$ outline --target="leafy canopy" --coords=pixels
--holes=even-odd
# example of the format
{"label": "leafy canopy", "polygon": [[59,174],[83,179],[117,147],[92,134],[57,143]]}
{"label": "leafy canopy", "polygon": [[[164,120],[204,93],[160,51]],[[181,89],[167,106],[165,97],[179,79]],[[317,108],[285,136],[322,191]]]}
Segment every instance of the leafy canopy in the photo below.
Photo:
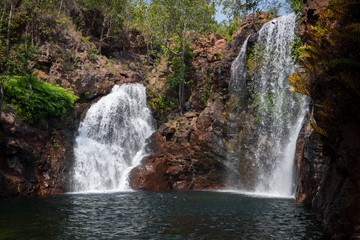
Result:
{"label": "leafy canopy", "polygon": [[188,31],[193,30],[200,33],[211,30],[211,28],[215,22],[214,16],[215,14],[215,5],[211,4],[211,1],[205,0],[159,0],[147,1],[142,0],[138,1],[134,10],[135,12],[135,24],[149,36],[149,39],[156,43],[165,44],[166,41],[170,39],[178,39],[183,40],[185,37],[185,32]]}

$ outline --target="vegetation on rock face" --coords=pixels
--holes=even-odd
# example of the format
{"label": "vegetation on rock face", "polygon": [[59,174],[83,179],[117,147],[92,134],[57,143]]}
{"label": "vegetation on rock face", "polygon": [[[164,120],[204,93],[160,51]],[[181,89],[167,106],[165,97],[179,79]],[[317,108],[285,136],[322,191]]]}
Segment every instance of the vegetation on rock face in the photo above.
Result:
{"label": "vegetation on rock face", "polygon": [[63,117],[68,110],[72,108],[77,98],[74,94],[57,85],[51,84],[39,80],[29,74],[28,76],[17,76],[7,77],[4,88],[6,93],[4,98],[5,102],[11,104],[22,119],[31,123],[41,122],[45,117]]}
{"label": "vegetation on rock face", "polygon": [[308,95],[313,99],[313,105],[317,113],[316,121],[312,118],[312,125],[317,132],[324,136],[329,136],[328,142],[336,141],[337,129],[344,122],[348,121],[348,118],[357,118],[356,113],[360,112],[357,104],[360,92],[360,87],[358,79],[358,73],[360,58],[359,52],[353,49],[357,49],[360,43],[359,12],[359,1],[332,0],[326,8],[322,10],[319,16],[319,20],[316,24],[306,31],[306,43],[302,46],[298,48],[298,63],[302,67],[298,72],[290,76],[289,81],[293,91]]}
{"label": "vegetation on rock face", "polygon": [[151,48],[155,45],[160,45],[173,59],[174,73],[169,77],[170,87],[172,88],[176,87],[178,90],[178,101],[179,109],[182,111],[185,101],[185,83],[186,71],[185,66],[186,56],[189,52],[188,46],[193,36],[187,32],[191,30],[201,33],[210,30],[212,25],[215,23],[213,17],[215,13],[215,7],[207,0],[185,0],[181,1],[173,0],[154,0],[150,2],[144,1],[140,1],[136,10],[137,15],[136,20],[137,25],[146,33]]}
{"label": "vegetation on rock face", "polygon": [[[329,1],[308,1],[309,5],[321,2],[323,7],[314,6],[304,10],[299,33],[303,42],[302,46],[298,48],[299,57],[297,63],[301,66],[296,73],[290,76],[289,83],[294,91],[309,95],[311,99],[310,125],[318,134],[324,147],[321,151],[323,162],[326,166],[326,170],[321,170],[321,174],[313,174],[314,169],[308,174],[321,175],[321,182],[312,190],[307,185],[314,185],[314,181],[306,179],[306,174],[301,181],[300,190],[307,189],[306,194],[312,197],[307,200],[319,214],[323,221],[325,230],[335,239],[351,239],[359,235],[358,221],[360,217],[360,210],[358,202],[359,182],[359,175],[360,163],[358,151],[360,144],[359,140],[360,126],[360,84],[359,80],[360,60],[359,48],[360,44],[360,2],[356,0],[333,0]],[[309,164],[313,159],[304,168],[303,172],[315,167]],[[317,171],[319,166],[316,162]]]}
{"label": "vegetation on rock face", "polygon": [[303,5],[303,0],[286,0],[286,1],[298,16],[301,14]]}
{"label": "vegetation on rock face", "polygon": [[[40,42],[41,37],[45,35],[50,35],[51,29],[44,26],[53,18],[48,18],[49,14],[54,14],[56,10],[51,1],[43,1],[39,2],[27,1],[21,2],[13,0],[11,2],[7,1],[1,6],[0,37],[0,41],[1,45],[0,49],[1,97],[0,105],[5,102],[13,105],[18,113],[25,120],[32,123],[41,121],[43,117],[54,116],[62,117],[69,108],[73,107],[76,97],[61,87],[48,84],[38,80],[31,75],[34,67],[31,63],[38,58],[37,46]],[[8,19],[8,21],[3,20]]]}

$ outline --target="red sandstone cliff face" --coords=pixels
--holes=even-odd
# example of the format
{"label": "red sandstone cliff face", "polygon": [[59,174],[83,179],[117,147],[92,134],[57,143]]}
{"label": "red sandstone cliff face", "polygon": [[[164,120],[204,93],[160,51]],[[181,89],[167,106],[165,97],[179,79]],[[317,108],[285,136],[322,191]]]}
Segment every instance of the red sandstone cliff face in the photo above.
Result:
{"label": "red sandstone cliff face", "polygon": [[[314,106],[314,120],[329,133],[328,137],[317,135],[313,132],[303,142],[299,141],[297,161],[300,175],[299,193],[297,197],[297,202],[309,204],[319,213],[319,217],[323,222],[325,230],[334,239],[360,239],[360,159],[359,155],[360,147],[360,124],[359,98],[358,94],[353,94],[354,89],[358,89],[357,83],[351,88],[334,80],[337,75],[345,69],[339,69],[335,71],[330,68],[324,68],[321,73],[308,79],[311,85],[311,98],[314,103],[328,102],[335,107],[331,111],[330,117],[323,117],[323,109]],[[305,43],[309,43],[309,32],[319,19],[319,14],[330,1],[324,0],[305,0],[302,17],[299,27],[301,37]],[[344,41],[340,41],[331,47],[331,52],[337,53],[337,58],[356,58],[358,51],[355,46],[351,46]],[[355,15],[346,15],[330,23],[334,26],[345,26],[350,19],[358,19]],[[358,76],[359,69],[344,66],[352,76]],[[349,9],[354,10],[359,9],[359,4],[352,4]],[[326,91],[317,85],[326,82]],[[318,42],[318,47],[329,48],[325,44]]]}
{"label": "red sandstone cliff face", "polygon": [[[238,54],[242,44],[249,34],[253,34],[253,41],[256,40],[256,33],[269,18],[268,14],[262,13],[253,20],[253,15],[249,16],[243,23],[240,29],[233,35],[231,43],[227,43],[220,35],[211,34],[209,39],[196,37],[194,47],[194,57],[191,68],[191,78],[194,82],[187,91],[188,99],[186,103],[187,111],[184,115],[177,113],[170,114],[166,117],[167,121],[160,126],[159,131],[152,136],[154,143],[150,147],[153,154],[143,159],[142,164],[131,171],[130,176],[130,184],[133,189],[158,190],[218,189],[228,186],[227,172],[225,166],[228,148],[227,125],[228,109],[224,106],[231,96],[226,95],[230,77],[230,70],[232,62]],[[210,95],[206,102],[205,109],[203,93],[206,85],[209,89]]]}

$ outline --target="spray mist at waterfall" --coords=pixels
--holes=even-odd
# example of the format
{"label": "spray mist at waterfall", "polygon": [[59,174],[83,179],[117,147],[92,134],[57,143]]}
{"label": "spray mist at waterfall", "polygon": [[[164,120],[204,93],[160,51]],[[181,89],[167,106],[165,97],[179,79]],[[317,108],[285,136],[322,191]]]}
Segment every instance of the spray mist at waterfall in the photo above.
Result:
{"label": "spray mist at waterfall", "polygon": [[[255,150],[250,151],[245,145],[241,146],[231,155],[231,163],[241,151],[242,156],[252,156],[251,164],[242,164],[250,167],[254,173],[249,175],[247,184],[251,186],[252,191],[283,196],[292,196],[294,191],[293,180],[294,159],[296,148],[296,143],[307,109],[307,101],[305,97],[290,91],[287,78],[294,70],[294,64],[290,54],[291,50],[291,43],[295,36],[296,22],[296,14],[290,14],[270,21],[261,28],[257,41],[253,47],[257,52],[257,62],[253,63],[256,67],[249,70],[246,54],[248,38],[244,43],[237,59],[233,62],[232,67],[230,87],[231,93],[237,95],[240,100],[243,95],[251,96],[252,100],[241,111],[247,111],[253,115],[255,128],[252,139],[246,139],[246,134],[241,142],[251,143]],[[236,161],[246,161],[240,157]]]}
{"label": "spray mist at waterfall", "polygon": [[144,86],[140,84],[124,84],[120,86],[114,86],[110,94],[102,98],[96,103],[91,106],[79,127],[78,132],[79,134],[76,139],[76,145],[74,149],[75,159],[71,189],[72,192],[90,192],[123,191],[129,189],[128,182],[128,175],[132,168],[139,164],[142,158],[146,155],[145,146],[145,140],[153,133],[154,129],[152,116],[150,110],[146,104],[146,90]]}

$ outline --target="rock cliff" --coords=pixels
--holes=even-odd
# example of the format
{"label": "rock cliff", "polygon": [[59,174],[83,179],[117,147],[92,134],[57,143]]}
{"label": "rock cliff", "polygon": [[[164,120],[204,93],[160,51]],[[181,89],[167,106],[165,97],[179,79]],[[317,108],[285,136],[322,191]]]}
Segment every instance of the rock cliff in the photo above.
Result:
{"label": "rock cliff", "polygon": [[[351,66],[343,63],[336,65],[325,65],[316,75],[312,74],[306,75],[310,88],[310,95],[312,99],[312,121],[322,128],[326,134],[317,127],[311,132],[304,128],[305,140],[299,139],[297,161],[299,172],[299,192],[297,198],[298,202],[308,204],[317,211],[326,231],[334,239],[358,239],[360,235],[360,208],[358,203],[360,196],[360,162],[359,153],[360,147],[359,136],[360,132],[359,105],[359,85],[357,79],[351,87],[345,82],[336,80],[344,77],[344,71],[351,76],[346,82],[352,83],[351,77],[359,76],[359,67]],[[329,57],[339,59],[359,59],[358,50],[355,54],[353,49],[358,49],[358,45],[353,39],[344,34],[333,35],[335,29],[345,29],[353,22],[358,22],[359,4],[351,1],[336,1],[335,4],[339,4],[334,11],[339,11],[339,14],[329,17],[326,13],[329,0],[304,0],[302,16],[299,26],[299,32],[303,42],[312,45],[321,51],[323,58]],[[320,37],[314,42],[315,26],[321,26],[325,24],[332,30],[326,33],[326,40]],[[327,39],[332,40],[336,39],[336,44],[329,44]],[[323,134],[314,133],[316,130]]]}
{"label": "rock cliff", "polygon": [[[131,171],[130,176],[130,184],[133,189],[156,190],[215,189],[228,187],[229,183],[227,163],[228,142],[232,137],[228,138],[228,120],[230,108],[225,105],[231,101],[228,92],[231,64],[237,55],[243,43],[249,34],[253,35],[253,41],[256,40],[256,34],[263,24],[271,18],[267,13],[249,15],[244,21],[241,27],[232,37],[232,41],[228,44],[220,35],[211,34],[209,39],[198,37],[194,42],[194,57],[191,68],[191,76],[194,82],[188,90],[187,112],[185,114],[171,113],[166,118],[166,122],[159,127],[159,131],[152,136],[154,142],[149,146],[152,150],[153,154],[143,159],[142,164]],[[209,96],[204,95],[207,90]]]}

